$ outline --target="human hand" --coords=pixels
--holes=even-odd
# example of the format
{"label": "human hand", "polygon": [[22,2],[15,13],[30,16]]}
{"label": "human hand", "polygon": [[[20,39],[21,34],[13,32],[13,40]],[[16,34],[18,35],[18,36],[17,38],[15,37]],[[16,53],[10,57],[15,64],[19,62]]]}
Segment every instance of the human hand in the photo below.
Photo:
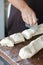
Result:
{"label": "human hand", "polygon": [[31,26],[36,24],[37,22],[37,18],[35,12],[29,7],[27,8],[23,8],[22,13],[21,11],[22,18],[24,22],[31,25]]}

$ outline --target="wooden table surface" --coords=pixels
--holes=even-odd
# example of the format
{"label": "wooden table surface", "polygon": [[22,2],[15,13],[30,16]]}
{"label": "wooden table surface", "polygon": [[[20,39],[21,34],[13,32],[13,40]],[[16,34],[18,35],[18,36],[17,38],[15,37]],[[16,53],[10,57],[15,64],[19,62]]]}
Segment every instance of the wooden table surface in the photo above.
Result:
{"label": "wooden table surface", "polygon": [[[31,38],[30,40],[27,41],[27,40],[23,43],[16,45],[13,48],[3,47],[0,46],[0,56],[4,57],[11,65],[43,65],[43,49],[39,51],[36,55],[34,55],[32,58],[29,59],[26,59],[26,60],[19,60],[18,54],[20,49],[31,42],[33,40],[40,36],[40,35]],[[19,61],[18,60],[19,60]]]}

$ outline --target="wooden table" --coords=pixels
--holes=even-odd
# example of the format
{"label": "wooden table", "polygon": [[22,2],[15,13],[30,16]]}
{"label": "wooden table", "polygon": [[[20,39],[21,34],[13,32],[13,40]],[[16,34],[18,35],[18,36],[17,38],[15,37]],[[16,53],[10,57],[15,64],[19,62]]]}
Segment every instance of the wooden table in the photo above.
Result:
{"label": "wooden table", "polygon": [[[41,35],[36,36],[31,38],[30,40],[27,41],[27,40],[23,43],[14,46],[13,48],[3,47],[0,46],[0,56],[4,57],[11,65],[43,65],[43,49],[38,52],[36,55],[33,56],[32,58],[29,59],[26,59],[26,60],[20,60],[20,61],[18,61],[19,58],[18,58],[18,53],[19,53],[19,51],[21,48],[30,43],[33,39],[35,39]],[[42,35],[42,34],[41,34]]]}

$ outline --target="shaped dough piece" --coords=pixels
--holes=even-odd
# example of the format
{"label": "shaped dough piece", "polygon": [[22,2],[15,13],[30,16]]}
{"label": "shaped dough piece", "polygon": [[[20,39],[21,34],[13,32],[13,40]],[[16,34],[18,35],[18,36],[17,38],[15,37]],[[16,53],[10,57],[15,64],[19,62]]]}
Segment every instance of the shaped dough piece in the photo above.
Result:
{"label": "shaped dough piece", "polygon": [[41,34],[43,34],[43,24],[40,24],[38,27],[38,29],[33,36]]}
{"label": "shaped dough piece", "polygon": [[31,58],[33,56],[39,51],[43,48],[43,35],[41,36],[35,40],[34,40],[29,44],[26,46],[22,48],[21,49],[19,53],[19,56],[23,59]]}
{"label": "shaped dough piece", "polygon": [[32,30],[36,31],[38,28],[38,24],[36,23],[35,25],[31,26],[29,24],[25,23],[25,26],[32,29]]}
{"label": "shaped dough piece", "polygon": [[35,31],[31,29],[27,29],[23,31],[22,34],[23,35],[26,40],[27,38],[27,40],[31,38],[35,32],[33,32]]}
{"label": "shaped dough piece", "polygon": [[25,40],[22,34],[21,33],[17,33],[10,36],[10,39],[11,37],[14,41],[16,45],[17,44],[21,42],[24,42]]}
{"label": "shaped dough piece", "polygon": [[35,29],[35,26],[30,28],[31,29],[27,29],[22,32],[22,34],[24,37],[24,38],[28,40],[29,39],[36,35],[41,34],[43,33],[43,24],[38,25]]}
{"label": "shaped dough piece", "polygon": [[14,46],[14,42],[9,39],[9,37],[7,37],[3,39],[0,41],[1,46],[5,46],[12,47]]}
{"label": "shaped dough piece", "polygon": [[31,29],[24,30],[22,33],[25,38],[26,39],[28,39],[26,40],[30,39],[37,30],[38,29],[38,25],[36,24],[33,26],[29,28]]}

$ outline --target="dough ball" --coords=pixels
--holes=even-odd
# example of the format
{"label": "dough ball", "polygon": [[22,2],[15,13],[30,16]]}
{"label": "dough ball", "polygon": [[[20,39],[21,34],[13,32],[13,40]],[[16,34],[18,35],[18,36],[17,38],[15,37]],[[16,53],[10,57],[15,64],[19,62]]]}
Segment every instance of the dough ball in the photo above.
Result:
{"label": "dough ball", "polygon": [[16,45],[17,44],[21,42],[24,42],[25,40],[22,34],[20,33],[16,33],[10,36],[10,39],[11,37],[14,41]]}
{"label": "dough ball", "polygon": [[8,37],[5,38],[0,41],[1,46],[5,46],[12,47],[14,46],[14,42],[11,41],[11,39],[10,41]]}
{"label": "dough ball", "polygon": [[22,32],[22,33],[25,39],[27,39],[27,40],[31,38],[35,32],[33,32],[35,31],[31,29],[27,29]]}

